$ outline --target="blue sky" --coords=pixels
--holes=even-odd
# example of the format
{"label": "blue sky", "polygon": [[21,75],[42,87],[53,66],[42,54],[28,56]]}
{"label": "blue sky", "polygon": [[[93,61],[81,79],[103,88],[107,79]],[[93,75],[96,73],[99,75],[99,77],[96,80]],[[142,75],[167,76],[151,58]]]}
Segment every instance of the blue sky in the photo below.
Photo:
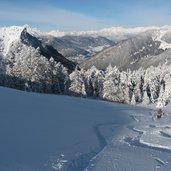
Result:
{"label": "blue sky", "polygon": [[18,25],[22,25],[26,24],[45,30],[75,31],[86,30],[92,30],[115,26],[131,27],[140,26],[150,26],[154,25],[158,26],[167,25],[171,25],[171,9],[170,11],[171,4],[171,0],[0,0],[0,26]]}

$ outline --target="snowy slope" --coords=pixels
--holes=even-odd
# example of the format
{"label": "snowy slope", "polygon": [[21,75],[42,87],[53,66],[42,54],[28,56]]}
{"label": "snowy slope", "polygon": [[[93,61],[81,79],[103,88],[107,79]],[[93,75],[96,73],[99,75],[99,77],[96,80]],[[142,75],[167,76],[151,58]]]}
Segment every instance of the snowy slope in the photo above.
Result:
{"label": "snowy slope", "polygon": [[[164,50],[169,49],[171,48],[171,43],[169,43],[164,40],[163,39],[163,38],[167,33],[171,31],[169,28],[169,30],[167,29],[165,30],[157,30],[155,33],[154,38],[153,36],[154,40],[155,41],[159,41],[160,43],[160,44],[159,48]],[[170,37],[170,35],[167,36]]]}
{"label": "snowy slope", "polygon": [[7,54],[12,43],[15,42],[19,41],[20,35],[24,28],[23,27],[19,27],[13,26],[11,27],[6,27],[0,28],[0,46],[1,44],[0,48],[1,48],[0,50],[4,56],[5,55]]}
{"label": "snowy slope", "polygon": [[[171,156],[170,151],[162,150],[170,146],[170,122],[171,118],[169,113],[170,109],[168,109],[168,115],[163,117],[161,120],[157,120],[151,109],[146,109],[143,107],[137,107],[100,101],[90,100],[64,96],[48,95],[37,94],[18,91],[0,87],[0,94],[1,98],[0,107],[0,133],[1,137],[0,146],[0,170],[5,171],[49,171],[63,170],[67,171],[88,170],[109,171],[118,170],[116,171],[124,170],[131,171],[136,170],[143,171],[145,170],[150,171],[159,168],[163,170],[168,170],[171,166]],[[157,132],[163,132],[158,139],[158,147],[152,148],[156,142],[149,141],[145,136],[144,131],[148,132],[152,137],[156,137],[157,133],[153,133],[156,127]],[[150,144],[147,147],[144,142]]]}
{"label": "snowy slope", "polygon": [[27,31],[33,35],[37,35],[38,36],[43,35],[43,32],[42,32],[35,28],[33,28],[27,25],[23,25],[25,26],[18,26],[4,27],[0,27],[0,53],[1,51],[3,55],[6,55],[7,54],[12,43],[14,43],[18,41],[19,41],[21,33],[24,29],[25,28],[27,28]]}
{"label": "snowy slope", "polygon": [[111,171],[115,170],[120,171],[126,170],[127,171],[152,171],[154,170],[169,171],[171,167],[171,135],[171,105],[165,108],[165,115],[161,119],[157,119],[154,111],[149,112],[141,110],[137,111],[132,111],[132,115],[129,116],[132,118],[132,123],[126,124],[124,128],[120,131],[120,135],[118,137],[114,137],[102,151],[92,159],[89,165],[86,170],[87,171],[93,170],[94,171],[101,171],[105,170],[107,171]]}

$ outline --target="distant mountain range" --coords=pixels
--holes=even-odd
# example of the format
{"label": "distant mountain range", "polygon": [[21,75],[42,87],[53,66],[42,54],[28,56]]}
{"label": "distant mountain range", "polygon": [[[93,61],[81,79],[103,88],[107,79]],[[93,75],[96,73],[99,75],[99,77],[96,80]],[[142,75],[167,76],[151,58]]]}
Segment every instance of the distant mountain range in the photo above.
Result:
{"label": "distant mountain range", "polygon": [[32,44],[35,40],[35,42],[39,41],[40,42],[44,45],[53,47],[56,50],[62,55],[69,59],[77,62],[80,60],[82,61],[84,58],[93,56],[94,55],[98,52],[108,47],[110,47],[116,44],[115,42],[104,37],[98,36],[97,37],[89,36],[81,35],[83,36],[71,35],[65,35],[61,37],[56,37],[56,35],[50,35],[52,34],[46,32],[42,32],[39,30],[35,28],[33,28],[27,25],[23,26],[16,26],[6,27],[0,28],[0,53],[1,53],[6,55],[10,49],[11,44],[19,40],[20,35],[22,31],[22,30],[26,29],[26,31],[30,36],[34,37],[34,41],[32,41]]}
{"label": "distant mountain range", "polygon": [[141,67],[143,68],[147,68],[151,66],[156,66],[160,64],[167,63],[167,64],[171,63],[171,31],[169,27],[163,27],[165,28],[149,30],[146,31],[133,36],[123,41],[121,41],[115,46],[106,49],[102,51],[96,55],[82,63],[80,66],[86,69],[90,68],[94,65],[95,66],[99,69],[103,69],[104,70],[110,63],[112,66],[116,66],[122,69],[128,69],[128,68],[133,70],[138,69]]}
{"label": "distant mountain range", "polygon": [[65,33],[67,32],[52,31],[47,34],[58,36],[70,35],[71,36],[91,36],[93,37],[102,36],[115,42],[114,45],[104,49],[92,57],[87,59],[81,63],[80,67],[87,69],[94,65],[99,69],[104,69],[110,64],[118,67],[124,69],[131,68],[129,69],[147,68],[152,65],[155,66],[165,63],[170,63],[171,59],[170,55],[171,51],[171,26],[165,26],[159,27],[155,26],[147,27],[142,27],[128,28],[118,27],[106,28],[101,30],[95,31],[73,32]]}
{"label": "distant mountain range", "polygon": [[[38,37],[44,42],[51,45],[52,46],[62,54],[62,55],[71,60],[78,59],[83,59],[87,57],[90,57],[94,55],[98,52],[108,47],[114,46],[116,43],[104,37],[99,37],[101,36],[96,37],[86,36],[82,36],[66,35],[62,37],[55,37],[53,36],[46,35]],[[77,60],[74,61],[78,62]]]}
{"label": "distant mountain range", "polygon": [[47,32],[43,32],[37,29],[31,27],[27,25],[23,26],[16,26],[6,27],[0,28],[0,56],[9,60],[11,59],[16,60],[18,56],[22,56],[29,48],[38,49],[39,55],[43,56],[48,59],[52,56],[56,62],[60,62],[71,71],[75,68],[77,62],[80,63],[79,67],[87,69],[94,65],[99,69],[104,69],[110,64],[118,67],[122,69],[130,68],[131,69],[146,68],[152,65],[155,66],[164,63],[170,63],[171,59],[171,26],[155,27],[144,27],[128,28],[116,27],[104,29],[97,31],[75,32],[70,32],[70,33],[55,31]]}

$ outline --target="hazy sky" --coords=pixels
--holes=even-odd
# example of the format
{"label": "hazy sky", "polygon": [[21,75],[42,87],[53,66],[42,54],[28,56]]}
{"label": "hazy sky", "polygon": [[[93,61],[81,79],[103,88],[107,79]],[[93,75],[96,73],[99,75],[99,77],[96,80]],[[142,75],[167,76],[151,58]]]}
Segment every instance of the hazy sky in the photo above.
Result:
{"label": "hazy sky", "polygon": [[99,29],[108,27],[117,26],[131,27],[140,26],[150,26],[155,25],[159,26],[164,25],[171,25],[171,0],[0,0],[0,26],[18,25],[22,25],[27,24],[45,30],[54,30],[67,31],[90,30]]}

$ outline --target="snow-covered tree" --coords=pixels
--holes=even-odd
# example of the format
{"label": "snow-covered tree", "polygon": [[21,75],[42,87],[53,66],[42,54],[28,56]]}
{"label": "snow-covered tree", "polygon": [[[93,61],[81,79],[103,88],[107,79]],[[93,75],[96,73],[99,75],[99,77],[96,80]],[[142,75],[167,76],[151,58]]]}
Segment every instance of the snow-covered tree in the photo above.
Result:
{"label": "snow-covered tree", "polygon": [[157,108],[163,108],[166,104],[166,98],[164,94],[164,91],[163,86],[160,90],[160,94],[157,102]]}
{"label": "snow-covered tree", "polygon": [[50,84],[52,93],[56,93],[54,94],[59,93],[61,92],[60,87],[60,85],[59,80],[57,74],[58,76],[57,70],[58,72],[58,66],[55,60],[51,57],[49,60],[49,75],[50,79],[48,80],[50,80]]}
{"label": "snow-covered tree", "polygon": [[132,93],[131,102],[129,102],[133,105],[135,105],[136,104],[135,95],[136,94]]}
{"label": "snow-covered tree", "polygon": [[120,77],[120,73],[118,69],[115,67],[113,68],[109,65],[106,70],[106,74],[104,79],[103,88],[103,98],[107,100],[119,102],[124,102],[124,96],[123,91],[121,87]]}
{"label": "snow-covered tree", "polygon": [[129,89],[130,82],[127,72],[122,71],[120,74],[120,89],[121,89],[123,93],[124,101],[126,103],[130,103],[130,87]]}
{"label": "snow-covered tree", "polygon": [[58,62],[56,66],[56,70],[57,80],[58,78],[61,93],[66,94],[68,93],[69,83],[69,76],[67,68],[65,68],[59,61],[59,64]]}
{"label": "snow-covered tree", "polygon": [[145,104],[149,104],[150,102],[150,100],[147,94],[147,91],[144,91],[144,93],[142,103]]}
{"label": "snow-covered tree", "polygon": [[85,86],[83,78],[82,72],[78,70],[78,67],[76,67],[75,71],[71,73],[69,77],[70,77],[70,81],[69,92],[70,95],[79,96],[86,96]]}
{"label": "snow-covered tree", "polygon": [[166,72],[164,76],[163,77],[161,86],[160,90],[159,99],[158,97],[157,107],[161,108],[165,106],[171,99],[171,70],[167,70],[170,72]]}
{"label": "snow-covered tree", "polygon": [[0,75],[4,75],[6,71],[5,62],[5,61],[0,54]]}
{"label": "snow-covered tree", "polygon": [[41,55],[39,47],[36,49],[30,46],[19,43],[13,45],[6,58],[5,63],[0,55],[0,73],[1,77],[0,81],[0,85],[4,85],[10,87],[12,87],[24,90],[27,84],[29,85],[32,90],[36,92],[55,93],[67,94],[79,96],[86,96],[96,98],[101,98],[107,100],[119,102],[135,104],[136,103],[145,103],[143,104],[155,103],[157,102],[158,106],[163,106],[167,104],[171,99],[171,65],[167,65],[165,64],[154,67],[152,66],[146,69],[141,68],[137,70],[132,71],[129,69],[125,71],[120,70],[116,67],[108,66],[105,71],[100,70],[93,66],[86,71],[82,69],[80,71],[78,67],[69,75],[67,70],[61,63],[57,63],[53,58],[48,59]]}
{"label": "snow-covered tree", "polygon": [[104,76],[103,72],[99,70],[94,66],[91,67],[91,68],[84,73],[84,77],[86,90],[88,96],[97,97],[101,97],[102,91],[103,86]]}

